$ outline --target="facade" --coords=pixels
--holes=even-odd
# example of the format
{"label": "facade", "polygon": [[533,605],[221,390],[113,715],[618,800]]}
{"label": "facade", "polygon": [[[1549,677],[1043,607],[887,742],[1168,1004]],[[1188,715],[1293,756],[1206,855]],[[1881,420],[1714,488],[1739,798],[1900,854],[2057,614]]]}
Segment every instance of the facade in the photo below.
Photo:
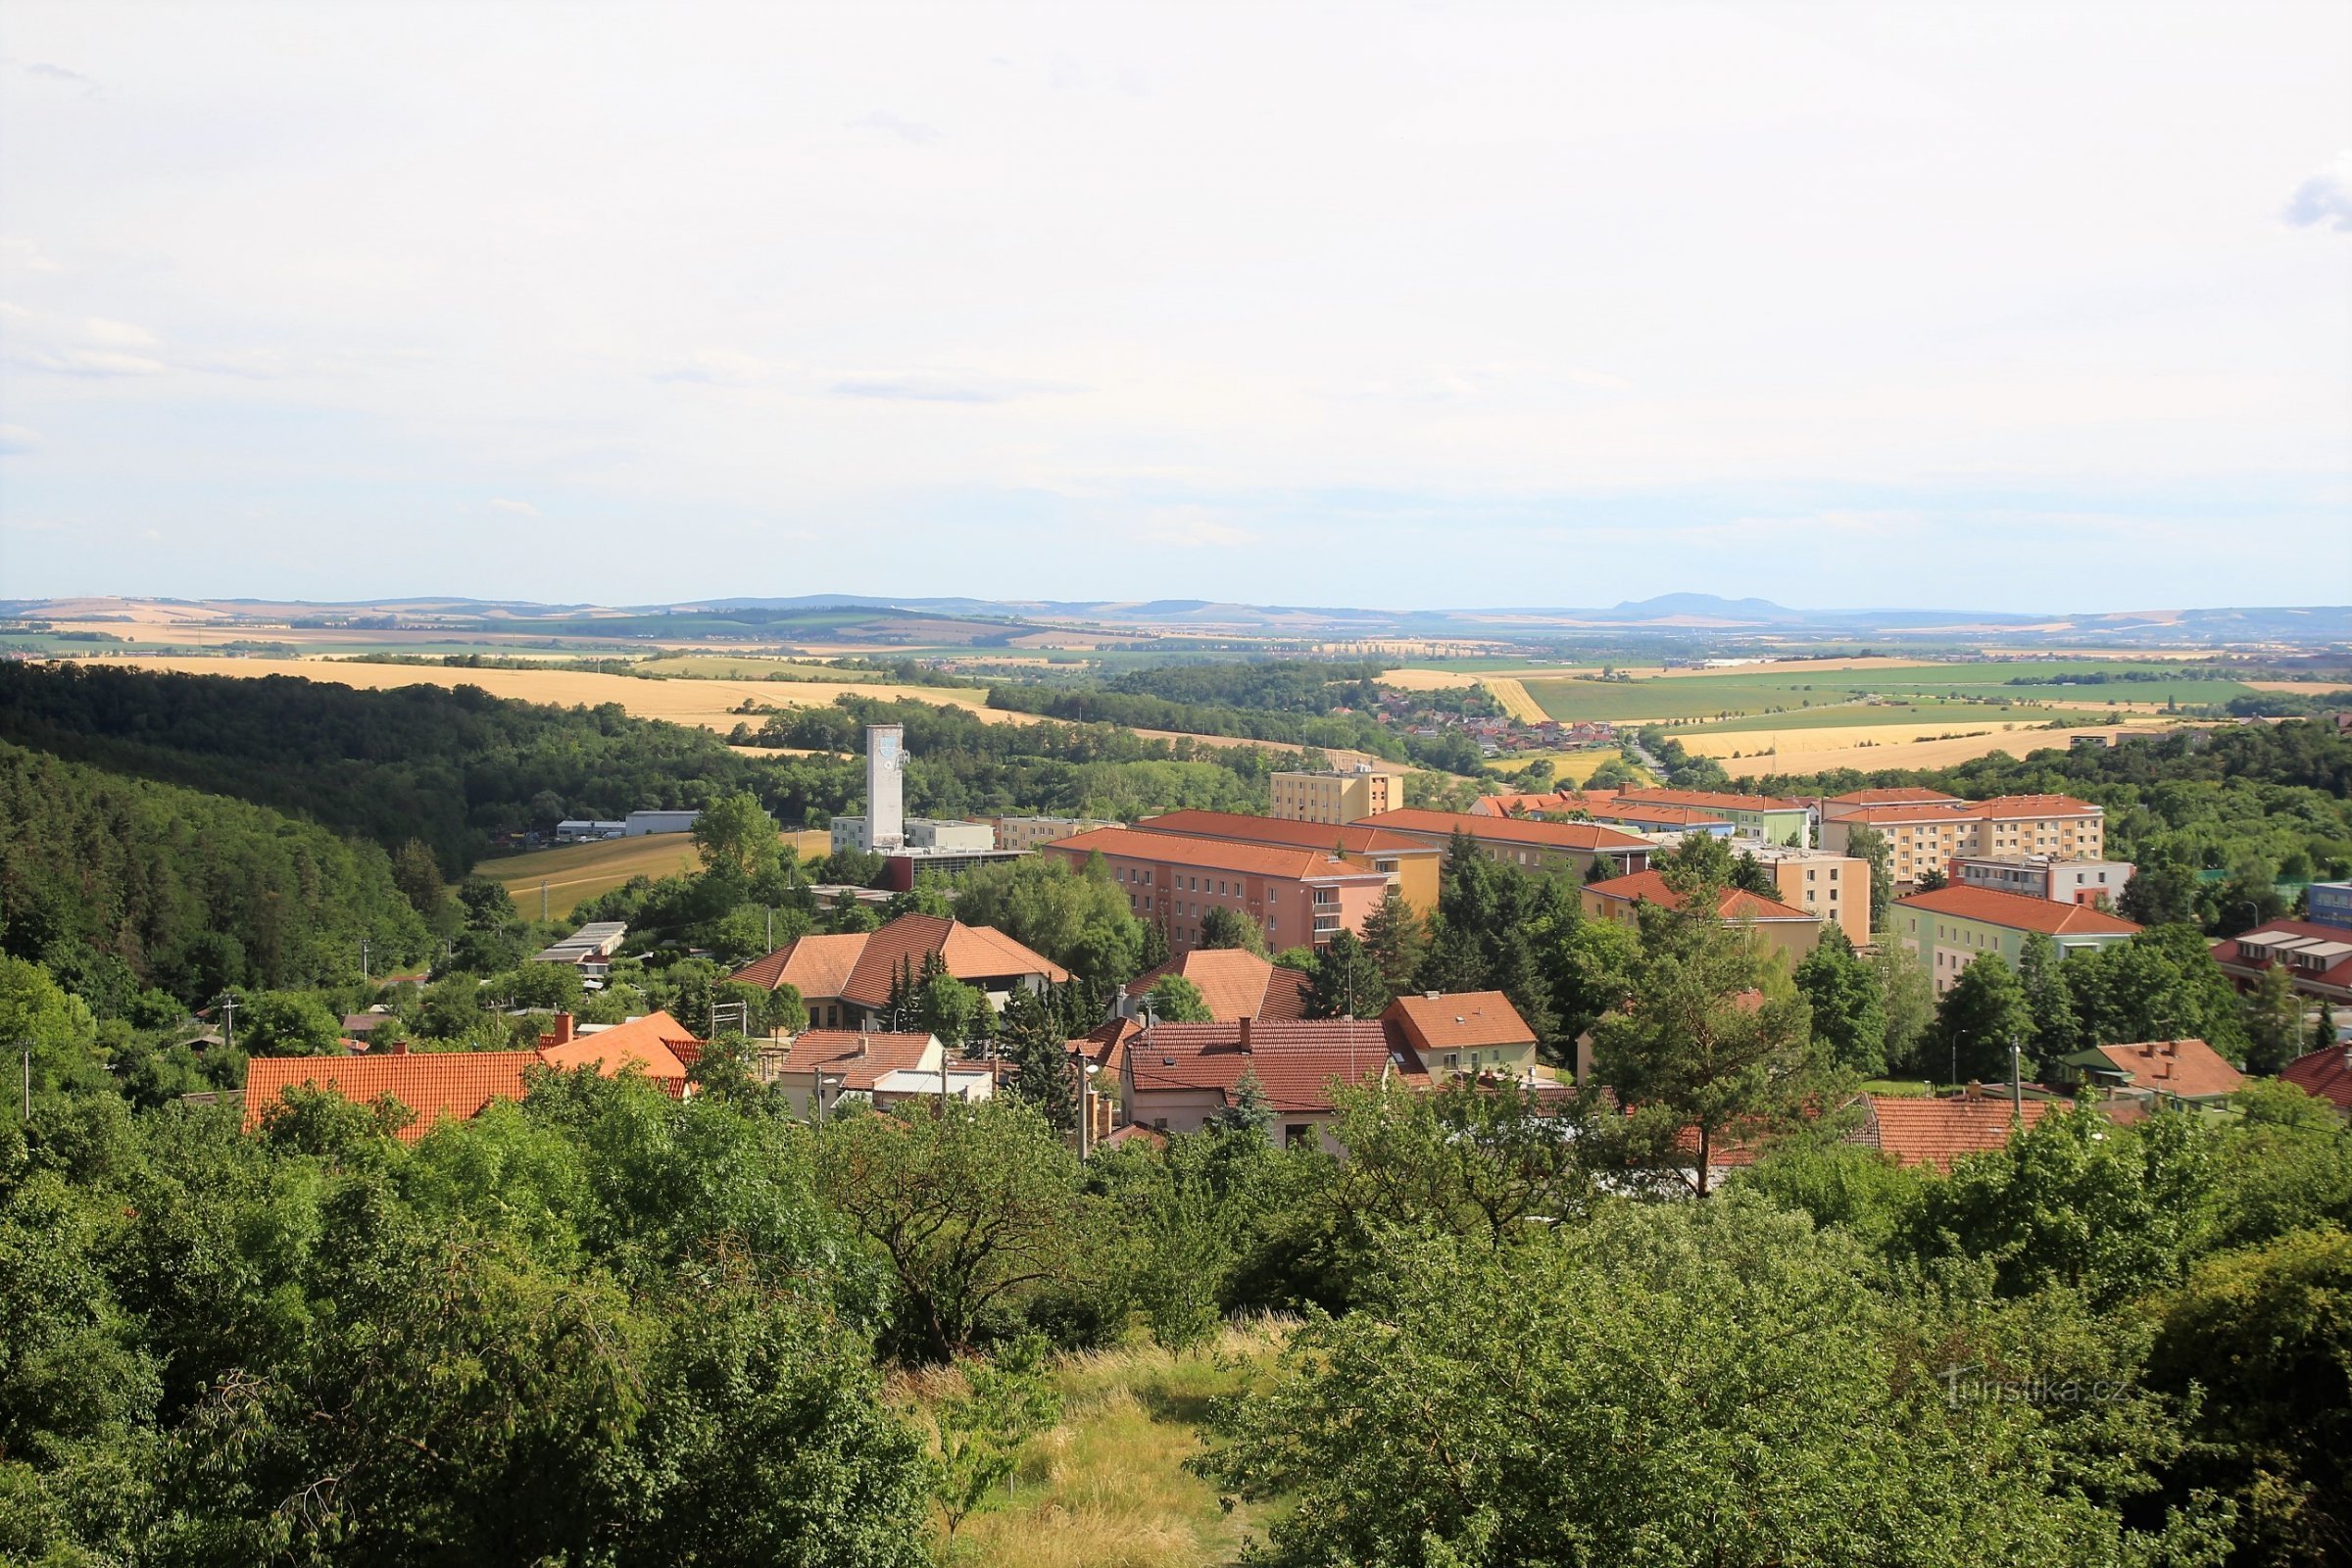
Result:
{"label": "facade", "polygon": [[1773,876],[1781,903],[1809,912],[1837,925],[1855,946],[1870,943],[1870,868],[1866,860],[1825,850],[1767,845],[1740,846],[1737,852],[1751,857]]}
{"label": "facade", "polygon": [[[1723,890],[1716,909],[1721,918],[1748,926],[1767,950],[1784,955],[1792,965],[1799,962],[1817,947],[1826,916],[1737,888]],[[1639,922],[1639,906],[1645,903],[1678,909],[1684,901],[1657,871],[1645,871],[1588,885],[1582,890],[1583,908],[1589,917],[1633,925]],[[1862,897],[1867,909],[1867,882]]]}
{"label": "facade", "polygon": [[2251,991],[2267,969],[2275,965],[2286,968],[2296,993],[2336,1005],[2352,1002],[2352,932],[2310,921],[2274,920],[2212,947],[2212,957],[2240,993]]}
{"label": "facade", "polygon": [[1953,883],[2061,903],[2112,906],[2120,898],[2135,869],[2131,863],[2100,859],[2061,859],[2048,855],[1957,856],[1948,863],[1947,874]]}
{"label": "facade", "polygon": [[2103,858],[2103,808],[2066,796],[2015,796],[1971,803],[1944,796],[1921,802],[1857,802],[1845,797],[1824,802],[1824,847],[1849,854],[1850,832],[1856,826],[1869,826],[1887,838],[1891,872],[1898,887],[1913,887],[1929,871],[1946,873],[1954,858],[1990,858],[2042,855],[2058,859],[2099,859]]}
{"label": "facade", "polygon": [[1310,771],[1277,772],[1271,776],[1271,814],[1279,818],[1341,825],[1403,805],[1401,773],[1368,764],[1350,768]]}
{"label": "facade", "polygon": [[867,813],[862,825],[863,837],[858,847],[863,851],[889,853],[904,844],[904,785],[905,758],[903,725],[888,724],[866,726]]}
{"label": "facade", "polygon": [[1100,830],[1046,844],[1039,853],[1067,859],[1078,868],[1099,853],[1135,912],[1166,930],[1172,953],[1184,953],[1200,944],[1200,922],[1208,908],[1225,906],[1261,924],[1272,947],[1322,946],[1341,928],[1360,935],[1364,921],[1387,895],[1389,876],[1339,858],[1328,850],[1284,848],[1125,828]]}
{"label": "facade", "polygon": [[1728,792],[1683,790],[1667,788],[1639,788],[1618,791],[1611,804],[1616,807],[1676,807],[1729,818],[1739,836],[1802,848],[1812,844],[1812,810],[1802,802]]}
{"label": "facade", "polygon": [[968,926],[948,918],[910,912],[870,933],[809,934],[737,970],[730,979],[771,991],[789,983],[800,993],[813,1029],[868,1032],[888,1027],[887,1010],[894,979],[909,970],[918,976],[932,959],[951,977],[979,989],[1000,1012],[1015,989],[1037,992],[1069,979],[1069,972],[993,928]]}
{"label": "facade", "polygon": [[2061,957],[2126,941],[2142,927],[2091,907],[1964,886],[1949,886],[1897,901],[1888,914],[1895,936],[1928,969],[1937,994],[1947,991],[1972,961],[1987,953],[1999,955],[2013,970],[2018,966],[2026,937],[2036,932],[2051,937]]}
{"label": "facade", "polygon": [[1421,839],[1360,823],[1341,825],[1216,811],[1185,809],[1136,821],[1136,831],[1172,833],[1276,847],[1328,851],[1348,863],[1384,873],[1407,905],[1425,915],[1437,906],[1443,851]]}
{"label": "facade", "polygon": [[[936,852],[965,854],[990,852],[999,848],[995,826],[986,822],[914,817],[901,819],[900,843],[891,851],[871,851],[894,857],[909,853]],[[872,835],[868,818],[858,816],[837,816],[830,823],[831,845],[836,851],[847,848],[866,850]]]}
{"label": "facade", "polygon": [[554,839],[558,844],[591,842],[627,837],[627,824],[625,820],[582,819],[564,819],[558,823]]}
{"label": "facade", "polygon": [[1116,821],[1070,817],[1041,816],[1007,816],[995,819],[995,847],[1001,851],[1031,852],[1043,844],[1100,828],[1120,826]]}
{"label": "facade", "polygon": [[2308,889],[2308,918],[2313,923],[2352,931],[2352,882],[2313,882]]}
{"label": "facade", "polygon": [[1656,846],[1647,840],[1613,827],[1587,822],[1546,822],[1412,808],[1388,810],[1357,825],[1385,829],[1444,851],[1457,831],[1466,833],[1493,858],[1527,869],[1566,872],[1582,877],[1589,874],[1595,859],[1605,859],[1613,872],[1633,872],[1646,869]]}
{"label": "facade", "polygon": [[699,809],[640,809],[629,812],[623,824],[624,836],[691,832],[701,813]]}

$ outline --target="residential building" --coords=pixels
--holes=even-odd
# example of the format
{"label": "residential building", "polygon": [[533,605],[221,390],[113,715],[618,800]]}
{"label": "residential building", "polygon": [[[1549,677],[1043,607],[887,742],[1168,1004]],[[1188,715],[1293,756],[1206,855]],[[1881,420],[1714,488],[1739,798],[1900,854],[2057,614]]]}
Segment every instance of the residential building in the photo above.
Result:
{"label": "residential building", "polygon": [[1632,803],[1597,798],[1583,809],[1588,819],[1653,837],[1680,836],[1694,833],[1728,839],[1738,836],[1738,825],[1725,813],[1683,806]]}
{"label": "residential building", "polygon": [[526,1071],[539,1066],[564,1072],[590,1066],[606,1078],[636,1070],[678,1099],[691,1092],[679,1048],[698,1055],[701,1043],[664,1011],[599,1030],[575,1031],[569,1014],[557,1014],[555,1029],[535,1051],[411,1053],[404,1042],[361,1055],[254,1058],[248,1065],[243,1101],[243,1129],[254,1132],[290,1088],[331,1090],[358,1104],[389,1096],[415,1114],[394,1136],[405,1142],[418,1141],[443,1119],[471,1120],[494,1100],[519,1101],[526,1091]]}
{"label": "residential building", "polygon": [[1456,831],[1468,834],[1490,858],[1526,869],[1567,872],[1581,878],[1589,874],[1595,858],[1607,860],[1610,869],[1621,873],[1646,869],[1655,847],[1650,841],[1609,826],[1587,822],[1554,822],[1482,816],[1416,808],[1399,808],[1365,819],[1358,825],[1389,830],[1442,850],[1448,847]]}
{"label": "residential building", "polygon": [[[1716,901],[1719,917],[1747,926],[1769,951],[1785,955],[1791,965],[1802,960],[1818,944],[1826,915],[1736,888],[1726,888]],[[1582,890],[1583,906],[1588,916],[1636,926],[1639,921],[1639,906],[1645,903],[1668,908],[1681,908],[1684,900],[1657,871],[1646,871],[1586,885]]]}
{"label": "residential building", "polygon": [[2307,895],[2308,917],[2311,923],[2352,931],[2352,882],[2314,882],[2309,885]]}
{"label": "residential building", "polygon": [[1346,768],[1277,772],[1271,776],[1271,815],[1282,818],[1338,825],[1351,822],[1403,805],[1402,772],[1368,762]]}
{"label": "residential building", "polygon": [[1122,988],[1117,1007],[1120,1017],[1141,1017],[1143,998],[1162,976],[1177,975],[1192,983],[1200,992],[1214,1021],[1225,1022],[1250,1016],[1278,1022],[1303,1017],[1309,978],[1305,972],[1276,964],[1245,949],[1194,949],[1135,977]]}
{"label": "residential building", "polygon": [[1860,789],[1818,801],[1819,814],[1823,823],[1847,817],[1864,808],[1887,806],[1918,807],[1931,805],[1951,808],[1964,807],[1968,802],[1940,791],[1914,787]]}
{"label": "residential building", "polygon": [[1454,994],[1430,992],[1394,999],[1382,1016],[1434,1083],[1458,1075],[1481,1081],[1523,1081],[1531,1078],[1537,1065],[1538,1043],[1533,1032],[1502,992]]}
{"label": "residential building", "polygon": [[2352,1115],[2352,1047],[2331,1045],[2295,1058],[2279,1071],[2279,1078],[2331,1104],[2340,1114]]}
{"label": "residential building", "polygon": [[1261,924],[1272,947],[1322,946],[1341,928],[1361,934],[1364,920],[1387,895],[1389,875],[1340,859],[1328,849],[1297,849],[1121,828],[1100,830],[1046,844],[1039,853],[1082,866],[1099,853],[1137,915],[1158,924],[1167,932],[1171,952],[1183,953],[1200,944],[1200,921],[1210,907],[1229,908]]}
{"label": "residential building", "polygon": [[2126,941],[2141,927],[2087,906],[2065,904],[1964,886],[1949,886],[1897,901],[1888,914],[1896,938],[1926,965],[1938,995],[1951,987],[1971,962],[1986,954],[1998,954],[2013,969],[2018,965],[2026,937],[2036,932],[2052,938],[2061,957]]}
{"label": "residential building", "polygon": [[994,819],[995,848],[1002,851],[1032,852],[1043,844],[1096,829],[1122,825],[1114,821],[1086,818],[1051,816],[1006,816]]}
{"label": "residential building", "polygon": [[968,1102],[993,1099],[998,1076],[990,1063],[960,1060],[929,1032],[872,1032],[811,1028],[793,1039],[786,1050],[761,1052],[760,1076],[784,1094],[796,1116],[820,1121],[847,1102],[889,1111],[908,1102],[935,1102],[943,1095]]}
{"label": "residential building", "polygon": [[609,971],[611,958],[625,939],[627,928],[625,922],[592,922],[583,925],[570,936],[541,951],[531,961],[574,965],[585,975],[600,978]]}
{"label": "residential building", "polygon": [[2247,932],[2216,944],[2210,951],[2216,963],[2241,993],[2252,991],[2267,969],[2275,965],[2286,968],[2296,993],[2336,1005],[2352,1002],[2352,933],[2315,922],[2280,919],[2266,922]]}
{"label": "residential building", "polygon": [[1642,807],[1673,807],[1719,815],[1733,822],[1738,837],[1762,839],[1768,843],[1805,847],[1812,843],[1812,809],[1802,802],[1729,792],[1642,787],[1617,791],[1611,804],[1617,808]]}
{"label": "residential building", "polygon": [[2066,1056],[2050,1070],[2050,1081],[2067,1087],[2082,1082],[2117,1094],[2152,1096],[2161,1101],[2194,1103],[2220,1103],[2243,1086],[2244,1076],[2201,1039],[2182,1039],[2101,1046]]}
{"label": "residential building", "polygon": [[1399,1036],[1381,1020],[1260,1021],[1245,1019],[1201,1024],[1157,1024],[1129,1038],[1121,1063],[1121,1121],[1171,1134],[1194,1131],[1240,1102],[1242,1080],[1253,1077],[1272,1115],[1268,1136],[1281,1147],[1315,1144],[1337,1153],[1329,1129],[1335,1117],[1330,1086],[1391,1083],[1426,1090],[1431,1082]]}
{"label": "residential building", "polygon": [[1734,852],[1753,858],[1773,877],[1781,903],[1811,912],[1837,925],[1855,946],[1864,946],[1872,940],[1870,925],[1870,868],[1867,861],[1832,851],[1767,844],[1741,845]]}
{"label": "residential building", "polygon": [[1846,1137],[1846,1141],[1879,1151],[1904,1166],[1927,1165],[1947,1172],[1955,1160],[1967,1155],[2003,1150],[2018,1127],[2031,1128],[2051,1111],[2053,1102],[2031,1098],[2016,1105],[2007,1095],[1991,1095],[1973,1089],[1960,1095],[1939,1098],[1870,1095],[1861,1097],[1866,1108],[1863,1123]]}
{"label": "residential building", "polygon": [[1856,802],[1842,798],[1824,802],[1823,846],[1849,854],[1852,828],[1870,826],[1887,839],[1891,872],[1898,888],[1912,888],[1929,872],[1947,873],[1952,858],[2043,854],[2059,859],[2100,859],[2103,856],[2103,808],[2067,796],[2012,796],[1972,803],[1946,797],[1907,803]]}
{"label": "residential building", "polygon": [[1172,833],[1276,847],[1326,851],[1350,864],[1382,872],[1408,906],[1424,915],[1437,907],[1444,850],[1426,840],[1360,822],[1340,825],[1228,812],[1187,809],[1137,820],[1136,831]]}
{"label": "residential building", "polygon": [[1035,992],[1068,981],[1068,971],[993,928],[969,926],[949,918],[909,912],[870,933],[808,934],[738,969],[730,979],[769,990],[788,983],[801,993],[812,1029],[869,1031],[888,1027],[886,1012],[894,978],[906,971],[919,975],[934,957],[949,976],[981,990],[999,1011],[1016,988]]}
{"label": "residential building", "polygon": [[1952,883],[2057,902],[2113,907],[2135,870],[2132,863],[2102,859],[2064,859],[2046,854],[2033,855],[1959,856],[1949,861],[1946,873]]}

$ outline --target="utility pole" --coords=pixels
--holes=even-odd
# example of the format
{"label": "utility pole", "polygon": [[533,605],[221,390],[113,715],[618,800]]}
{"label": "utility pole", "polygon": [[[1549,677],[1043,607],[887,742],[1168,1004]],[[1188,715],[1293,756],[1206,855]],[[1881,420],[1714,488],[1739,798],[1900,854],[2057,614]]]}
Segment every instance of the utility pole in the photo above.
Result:
{"label": "utility pole", "polygon": [[772,906],[765,906],[764,910],[765,918],[765,947],[767,951],[772,952],[774,948],[773,937],[773,918],[774,910]]}
{"label": "utility pole", "polygon": [[2022,1122],[2022,1045],[2014,1035],[2009,1043],[2012,1065],[2012,1094],[2014,1118]]}
{"label": "utility pole", "polygon": [[549,919],[549,882],[543,878],[540,889],[541,899],[541,921],[544,922]]}
{"label": "utility pole", "polygon": [[31,1046],[24,1042],[22,1046],[23,1059],[23,1100],[22,1118],[25,1123],[29,1123],[30,1096],[30,1061]]}
{"label": "utility pole", "polygon": [[369,971],[369,946],[368,939],[364,936],[360,940],[360,953],[362,963],[362,972],[364,985],[368,982]]}
{"label": "utility pole", "polygon": [[223,1049],[234,1049],[233,1027],[234,1013],[237,1004],[232,994],[224,993],[220,1000],[220,1004],[223,1010]]}

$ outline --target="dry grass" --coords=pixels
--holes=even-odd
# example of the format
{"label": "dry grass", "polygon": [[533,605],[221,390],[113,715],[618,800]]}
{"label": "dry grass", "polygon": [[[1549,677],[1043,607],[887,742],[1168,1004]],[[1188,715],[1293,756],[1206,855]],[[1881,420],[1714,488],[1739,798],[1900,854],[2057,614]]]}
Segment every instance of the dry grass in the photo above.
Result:
{"label": "dry grass", "polygon": [[498,697],[564,706],[616,704],[633,716],[728,731],[748,718],[735,710],[746,702],[777,709],[830,705],[843,693],[964,708],[992,721],[1029,722],[1030,716],[986,710],[982,691],[858,682],[777,682],[735,680],[659,680],[564,670],[457,668],[297,660],[271,660],[199,657],[142,658],[127,656],[107,662],[148,668],[250,677],[284,674],[363,689],[391,689],[424,684],[478,687]]}
{"label": "dry grass", "polygon": [[[1848,767],[1867,771],[1945,767],[2002,751],[2018,757],[2042,748],[2062,749],[2071,744],[2071,732],[2049,731],[2037,725],[2020,725],[2003,729],[1968,724],[1963,731],[1947,724],[1754,732],[1681,737],[1687,748],[1717,757],[1728,773],[1740,778],[1767,774],[1804,774]],[[2137,732],[2161,726],[2129,726]],[[1728,754],[1735,750],[1749,754],[1736,759]]]}
{"label": "dry grass", "polygon": [[476,871],[506,887],[525,918],[539,919],[541,883],[546,882],[548,918],[567,917],[576,906],[640,875],[655,879],[700,868],[692,838],[684,834],[662,834],[555,848],[479,861]]}
{"label": "dry grass", "polygon": [[[1505,774],[1516,774],[1540,760],[1552,761],[1557,781],[1581,785],[1605,761],[1626,760],[1622,751],[1611,748],[1582,750],[1525,753],[1493,760],[1489,765]],[[1633,771],[1647,779],[1647,771],[1636,764]]]}
{"label": "dry grass", "polygon": [[1483,674],[1478,680],[1512,718],[1529,723],[1541,723],[1550,717],[1531,695],[1520,679]]}
{"label": "dry grass", "polygon": [[[1202,1447],[1201,1427],[1213,1398],[1236,1391],[1245,1365],[1263,1362],[1278,1350],[1289,1329],[1277,1320],[1228,1327],[1210,1346],[1179,1355],[1149,1346],[1073,1356],[1057,1368],[1065,1406],[1061,1424],[1030,1445],[1010,1502],[968,1520],[960,1533],[956,1561],[990,1568],[1194,1568],[1232,1561],[1254,1518],[1247,1504],[1225,1512],[1214,1488],[1183,1467]],[[902,1380],[897,1392],[916,1400],[948,1387],[935,1378]]]}

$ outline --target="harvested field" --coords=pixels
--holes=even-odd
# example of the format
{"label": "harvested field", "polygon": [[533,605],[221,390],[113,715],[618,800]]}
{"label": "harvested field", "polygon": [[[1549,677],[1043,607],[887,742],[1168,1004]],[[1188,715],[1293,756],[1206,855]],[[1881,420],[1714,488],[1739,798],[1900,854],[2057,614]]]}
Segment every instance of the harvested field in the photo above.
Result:
{"label": "harvested field", "polygon": [[[1986,726],[1972,724],[1964,726],[1887,726],[1876,729],[1793,730],[1776,736],[1757,733],[1679,736],[1687,748],[1715,757],[1735,778],[1770,774],[1802,774],[1850,767],[1864,771],[1944,767],[2001,751],[2020,757],[2037,749],[2066,749],[2074,732],[2053,731],[2034,725],[1973,734]],[[1778,754],[1756,756],[1778,740]],[[2134,725],[2128,728],[2144,734],[2160,727]],[[1736,758],[1728,755],[1735,750],[1750,754]]]}
{"label": "harvested field", "polygon": [[641,875],[656,879],[699,868],[700,863],[690,835],[663,834],[561,847],[482,860],[475,872],[505,886],[525,918],[539,919],[541,887],[546,885],[548,918],[566,918],[577,906]]}
{"label": "harvested field", "polygon": [[1547,716],[1520,679],[1492,675],[1479,677],[1479,684],[1485,687],[1510,716],[1524,723],[1542,723]]}

